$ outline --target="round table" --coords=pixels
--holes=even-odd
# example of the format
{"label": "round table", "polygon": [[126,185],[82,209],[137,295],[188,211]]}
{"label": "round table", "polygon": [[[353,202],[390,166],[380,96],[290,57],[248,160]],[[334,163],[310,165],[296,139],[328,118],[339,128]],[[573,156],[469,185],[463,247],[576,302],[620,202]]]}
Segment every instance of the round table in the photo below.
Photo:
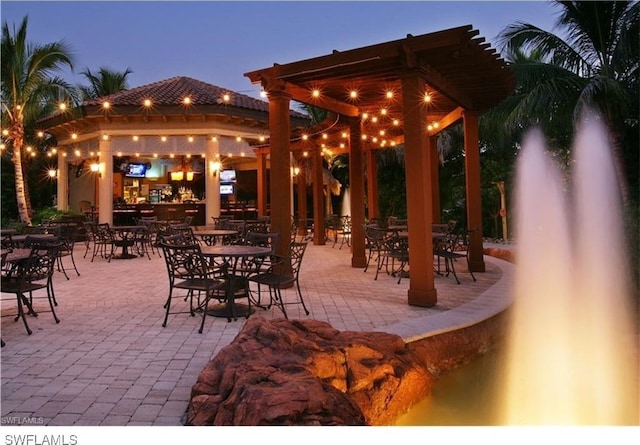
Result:
{"label": "round table", "polygon": [[226,292],[226,302],[207,308],[207,314],[218,317],[224,317],[231,321],[231,319],[237,320],[238,316],[248,317],[250,310],[249,306],[238,304],[235,303],[235,295],[239,283],[243,283],[246,278],[245,272],[238,269],[239,260],[243,259],[268,256],[272,253],[272,249],[268,247],[251,246],[243,245],[224,245],[222,246],[202,246],[201,251],[203,256],[212,258],[219,257],[229,261],[231,267],[228,273],[228,286]]}
{"label": "round table", "polygon": [[137,235],[147,230],[146,226],[140,225],[134,226],[115,226],[111,227],[112,232],[118,236],[114,240],[115,245],[122,248],[121,254],[115,255],[112,257],[115,259],[129,259],[136,258],[137,255],[130,253],[128,249],[135,244]]}
{"label": "round table", "polygon": [[238,231],[234,230],[212,229],[207,229],[203,230],[196,230],[193,232],[195,236],[199,237],[207,246],[213,246],[217,244],[217,240],[222,237],[229,236],[233,236],[238,234]]}

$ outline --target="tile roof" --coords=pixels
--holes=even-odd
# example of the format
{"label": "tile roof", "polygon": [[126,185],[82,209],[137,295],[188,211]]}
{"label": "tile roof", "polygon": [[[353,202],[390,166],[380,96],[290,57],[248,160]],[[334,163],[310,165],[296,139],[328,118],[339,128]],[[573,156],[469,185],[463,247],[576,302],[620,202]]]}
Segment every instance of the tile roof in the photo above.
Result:
{"label": "tile roof", "polygon": [[[99,105],[108,100],[112,106],[140,106],[144,100],[150,99],[154,105],[182,105],[184,97],[189,97],[192,105],[217,105],[222,104],[259,111],[268,112],[268,103],[221,87],[203,82],[189,77],[179,76],[122,91],[106,96],[85,101],[84,106]],[[222,98],[226,94],[230,94],[230,102],[224,102]]]}

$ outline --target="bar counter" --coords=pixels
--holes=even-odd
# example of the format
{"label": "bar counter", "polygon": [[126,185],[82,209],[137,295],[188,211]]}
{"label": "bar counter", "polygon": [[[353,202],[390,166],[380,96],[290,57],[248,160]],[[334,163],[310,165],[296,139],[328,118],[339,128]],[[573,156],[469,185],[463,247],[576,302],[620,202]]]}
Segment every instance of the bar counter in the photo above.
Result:
{"label": "bar counter", "polygon": [[159,221],[182,221],[188,216],[194,217],[190,225],[205,225],[205,202],[199,203],[167,203],[145,204],[129,204],[118,206],[113,208],[113,224],[118,226],[135,224],[138,218],[155,216]]}

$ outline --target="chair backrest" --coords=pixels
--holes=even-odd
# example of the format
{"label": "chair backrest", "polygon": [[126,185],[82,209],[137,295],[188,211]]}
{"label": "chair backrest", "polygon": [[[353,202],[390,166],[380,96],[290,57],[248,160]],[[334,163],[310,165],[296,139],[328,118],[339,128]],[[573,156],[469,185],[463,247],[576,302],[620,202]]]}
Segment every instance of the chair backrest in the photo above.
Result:
{"label": "chair backrest", "polygon": [[45,279],[50,280],[53,274],[55,265],[58,255],[60,243],[53,243],[48,241],[46,242],[35,242],[31,244],[31,250],[30,255],[27,261],[19,267],[18,275],[26,282],[39,281]]}
{"label": "chair backrest", "polygon": [[94,242],[99,243],[113,243],[114,237],[113,239],[113,234],[110,227],[108,223],[100,223],[93,226],[94,234]]}
{"label": "chair backrest", "polygon": [[293,242],[295,243],[291,243],[291,252],[290,256],[291,260],[291,271],[293,276],[297,281],[302,261],[307,247],[307,243]]}
{"label": "chair backrest", "polygon": [[278,233],[269,233],[251,232],[247,232],[246,239],[246,245],[265,247],[269,247],[274,254],[277,246],[279,235]]}
{"label": "chair backrest", "polygon": [[184,245],[172,244],[162,241],[160,245],[162,249],[170,281],[178,278],[182,279],[192,277],[205,277],[207,274],[207,264],[206,259],[202,256],[199,244],[191,245]]}
{"label": "chair backrest", "polygon": [[[196,244],[200,244],[195,236],[192,226],[180,225],[171,225],[168,231],[168,236],[175,235],[181,235],[184,239],[182,244],[189,244],[191,245]],[[163,236],[163,239],[167,237]]]}

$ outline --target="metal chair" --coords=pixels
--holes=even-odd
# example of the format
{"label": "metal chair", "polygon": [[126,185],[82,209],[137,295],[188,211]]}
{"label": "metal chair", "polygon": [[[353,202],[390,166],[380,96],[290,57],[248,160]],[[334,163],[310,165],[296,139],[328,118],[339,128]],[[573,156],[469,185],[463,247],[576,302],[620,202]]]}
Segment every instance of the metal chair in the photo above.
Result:
{"label": "metal chair", "polygon": [[[51,312],[56,323],[60,322],[53,308],[56,304],[52,278],[61,243],[48,241],[44,243],[31,242],[31,251],[28,258],[15,263],[12,268],[6,269],[1,278],[2,293],[15,294],[17,299],[17,314],[13,321],[22,320],[28,334],[32,334],[25,316],[25,306],[28,314],[34,317],[38,316],[33,304],[34,300],[47,298]],[[34,297],[33,292],[46,288],[47,297]]]}
{"label": "metal chair", "polygon": [[[270,297],[270,302],[267,308],[273,305],[278,306],[283,313],[284,317],[288,319],[288,317],[285,306],[292,304],[301,304],[306,314],[310,313],[305,304],[299,284],[299,274],[303,258],[307,247],[307,243],[294,243],[291,243],[291,254],[289,258],[279,257],[279,261],[274,262],[266,272],[261,272],[248,277],[248,281],[258,284],[258,288],[263,285],[268,286]],[[295,284],[298,301],[285,302],[282,296],[282,289],[291,288]],[[285,268],[290,265],[290,272]]]}
{"label": "metal chair", "polygon": [[445,275],[446,277],[452,272],[457,283],[460,284],[455,268],[454,263],[459,259],[466,259],[468,269],[473,281],[477,281],[470,267],[469,254],[469,241],[472,235],[477,229],[473,229],[461,230],[456,233],[451,233],[437,242],[434,246],[434,254],[437,258],[437,267],[436,274],[442,275],[440,268],[440,259],[444,259]]}
{"label": "metal chair", "polygon": [[[226,281],[211,277],[207,269],[207,263],[201,252],[199,244],[183,245],[168,243],[163,240],[160,244],[164,255],[169,281],[169,294],[165,303],[165,315],[162,326],[166,328],[169,314],[188,313],[193,317],[199,309],[202,313],[202,319],[198,333],[202,333],[207,312],[209,301],[215,296],[215,292],[223,292],[226,286]],[[174,289],[186,290],[189,301],[189,311],[183,311],[171,312],[171,300],[182,296],[174,296]],[[194,307],[194,295],[197,291],[197,303]],[[204,294],[203,302],[199,297]]]}

